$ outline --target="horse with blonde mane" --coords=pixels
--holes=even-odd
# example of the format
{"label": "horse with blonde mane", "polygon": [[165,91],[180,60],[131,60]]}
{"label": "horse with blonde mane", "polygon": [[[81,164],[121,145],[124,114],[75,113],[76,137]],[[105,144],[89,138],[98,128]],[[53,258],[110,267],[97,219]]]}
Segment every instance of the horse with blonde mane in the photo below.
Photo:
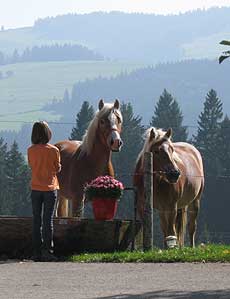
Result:
{"label": "horse with blonde mane", "polygon": [[164,236],[164,244],[167,248],[168,243],[165,241],[172,236],[178,241],[173,244],[183,246],[186,222],[188,211],[188,228],[191,247],[195,247],[195,236],[197,224],[197,217],[200,205],[200,201],[204,186],[204,176],[202,158],[198,150],[191,144],[183,142],[172,142],[171,138],[172,134],[172,129],[165,131],[151,127],[146,132],[146,138],[143,148],[138,157],[134,175],[134,185],[137,189],[137,207],[141,218],[143,218],[144,212],[144,152],[152,152],[153,156],[153,207],[159,211],[161,228]]}
{"label": "horse with blonde mane", "polygon": [[57,216],[68,216],[68,200],[71,200],[72,206],[72,216],[82,216],[84,197],[84,184],[101,175],[107,175],[114,176],[113,166],[111,160],[111,151],[120,151],[122,145],[122,141],[120,135],[122,123],[122,115],[120,111],[120,104],[118,100],[113,103],[105,103],[100,99],[98,107],[99,109],[90,124],[83,138],[83,141],[72,141],[68,140],[59,142],[55,145],[60,149],[62,169],[58,176],[60,187],[58,198],[59,198],[57,212]]}

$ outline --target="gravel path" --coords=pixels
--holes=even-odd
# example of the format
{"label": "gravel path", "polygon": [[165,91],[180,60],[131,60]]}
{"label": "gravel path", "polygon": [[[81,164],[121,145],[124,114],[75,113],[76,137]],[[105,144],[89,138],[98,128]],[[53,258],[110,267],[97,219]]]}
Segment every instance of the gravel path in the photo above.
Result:
{"label": "gravel path", "polygon": [[213,264],[188,263],[158,264],[143,263],[139,264],[105,264],[101,263],[95,264],[71,263],[62,262],[56,263],[43,263],[8,261],[10,262],[0,262],[0,298],[8,299],[51,299],[88,298],[93,299],[97,298],[106,299],[135,299],[139,298],[148,299],[152,298],[169,299],[175,298],[180,299],[230,299],[230,264],[219,263]]}

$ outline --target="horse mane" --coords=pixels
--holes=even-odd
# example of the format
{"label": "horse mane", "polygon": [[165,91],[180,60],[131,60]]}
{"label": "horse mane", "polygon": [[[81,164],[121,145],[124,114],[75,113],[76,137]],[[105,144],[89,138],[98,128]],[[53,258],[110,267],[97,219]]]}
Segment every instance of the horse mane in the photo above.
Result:
{"label": "horse mane", "polygon": [[[141,163],[140,164],[143,169],[144,157],[144,153],[150,151],[151,146],[155,144],[163,139],[166,141],[167,140],[170,144],[174,144],[173,143],[170,136],[170,138],[167,138],[165,137],[166,131],[160,128],[158,129],[154,127],[149,127],[145,132],[143,136],[145,141],[142,149],[138,156],[137,161],[141,160]],[[182,162],[178,155],[174,151],[173,156],[175,162],[179,162],[182,163]],[[153,130],[155,134],[155,138],[150,142],[150,132]]]}
{"label": "horse mane", "polygon": [[[105,103],[102,109],[97,111],[93,119],[90,123],[83,137],[83,138],[81,146],[81,151],[80,155],[86,154],[89,155],[93,147],[95,139],[97,129],[98,129],[99,120],[107,115],[109,115],[113,108],[114,108],[114,104],[112,103]],[[121,120],[122,122],[122,115],[120,111],[121,110],[115,109],[116,113]]]}

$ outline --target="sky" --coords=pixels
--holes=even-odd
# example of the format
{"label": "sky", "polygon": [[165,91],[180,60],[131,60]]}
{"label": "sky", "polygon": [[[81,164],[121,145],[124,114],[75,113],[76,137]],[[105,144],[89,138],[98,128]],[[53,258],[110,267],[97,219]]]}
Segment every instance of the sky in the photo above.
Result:
{"label": "sky", "polygon": [[49,16],[54,16],[69,13],[87,13],[95,11],[113,11],[115,10],[127,12],[139,12],[161,14],[176,14],[200,8],[205,9],[215,6],[217,7],[226,6],[230,6],[230,0],[154,0],[0,0],[0,26],[3,25],[5,29],[29,26],[32,26],[35,20]]}

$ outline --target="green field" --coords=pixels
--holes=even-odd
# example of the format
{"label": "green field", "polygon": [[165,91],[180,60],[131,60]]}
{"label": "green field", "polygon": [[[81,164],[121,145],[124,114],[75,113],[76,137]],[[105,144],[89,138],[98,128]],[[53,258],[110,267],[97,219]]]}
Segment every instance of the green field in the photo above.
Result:
{"label": "green field", "polygon": [[[20,121],[30,121],[32,122],[40,118],[53,121],[58,120],[61,116],[48,113],[44,113],[41,109],[44,105],[55,98],[62,99],[66,87],[71,92],[73,84],[77,82],[95,78],[99,76],[106,77],[116,76],[123,71],[129,72],[143,66],[140,64],[103,61],[69,61],[67,62],[22,63],[0,66],[0,72],[4,75],[8,71],[13,71],[13,76],[6,78],[0,80],[0,100],[1,104],[0,121],[0,130],[5,129],[13,129],[18,130],[21,126]],[[14,123],[10,121],[19,121]]]}

